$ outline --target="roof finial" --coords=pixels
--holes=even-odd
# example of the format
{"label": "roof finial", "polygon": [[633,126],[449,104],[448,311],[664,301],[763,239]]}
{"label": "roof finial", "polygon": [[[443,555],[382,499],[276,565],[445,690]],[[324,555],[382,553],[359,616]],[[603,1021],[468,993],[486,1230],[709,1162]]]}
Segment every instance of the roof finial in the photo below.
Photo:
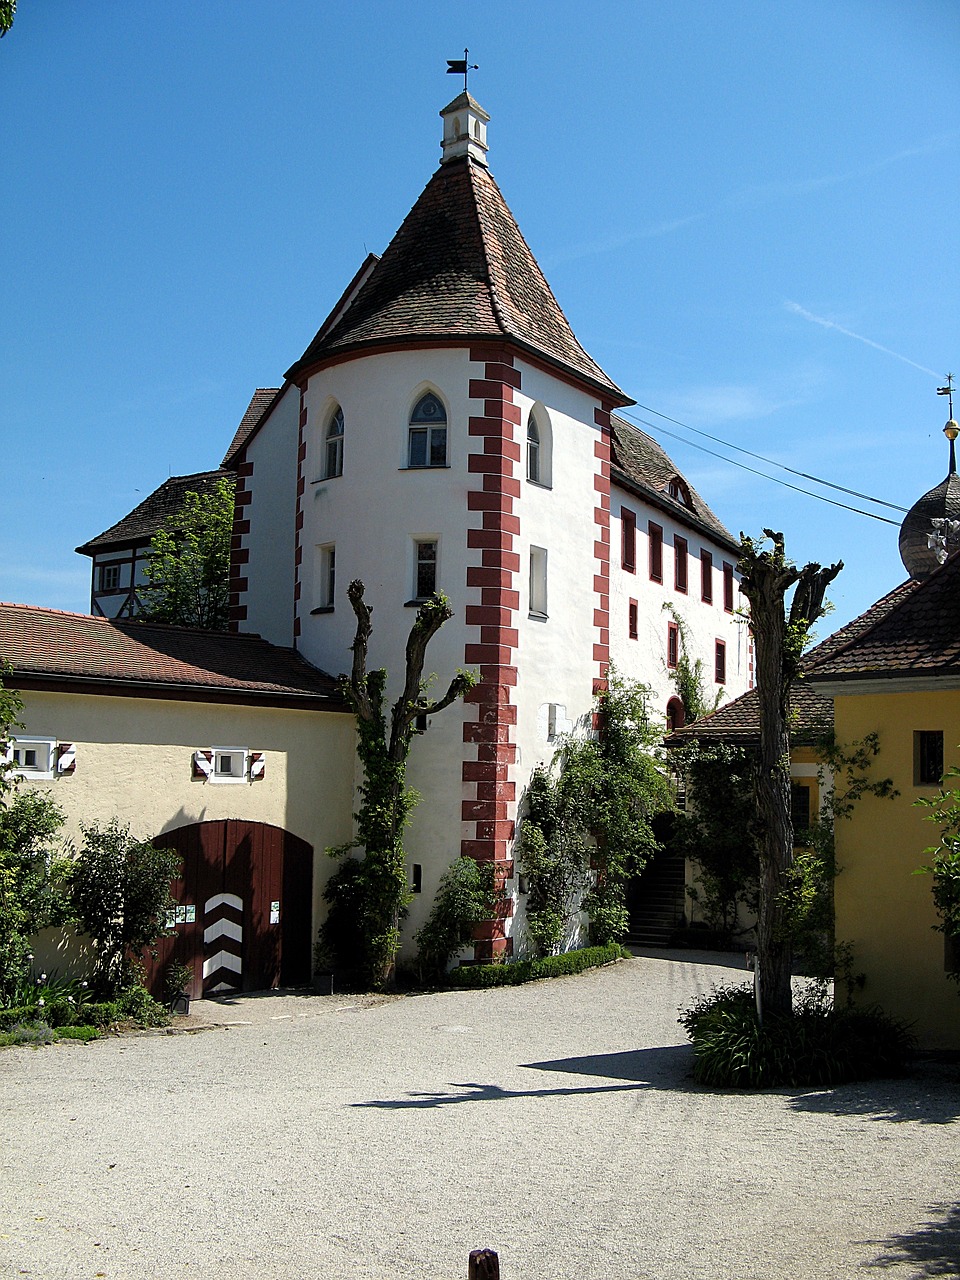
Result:
{"label": "roof finial", "polygon": [[937,395],[944,395],[948,396],[949,418],[943,429],[944,433],[948,440],[950,448],[949,469],[950,476],[956,474],[956,464],[955,441],[960,433],[960,427],[953,416],[952,394],[954,389],[952,373],[948,373],[946,385],[937,389]]}
{"label": "roof finial", "polygon": [[472,69],[479,69],[477,64],[470,65],[468,62],[469,51],[466,47],[464,50],[464,58],[461,60],[447,60],[447,74],[462,74],[464,78],[464,92],[468,92],[468,71]]}

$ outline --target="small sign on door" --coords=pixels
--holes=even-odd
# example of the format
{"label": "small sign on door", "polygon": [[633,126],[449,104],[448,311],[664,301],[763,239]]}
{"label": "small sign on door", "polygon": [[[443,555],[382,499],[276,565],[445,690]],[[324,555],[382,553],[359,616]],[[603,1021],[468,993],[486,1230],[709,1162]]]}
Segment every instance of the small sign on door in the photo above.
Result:
{"label": "small sign on door", "polygon": [[280,923],[280,904],[279,900],[271,901],[270,914],[270,924],[273,925]]}

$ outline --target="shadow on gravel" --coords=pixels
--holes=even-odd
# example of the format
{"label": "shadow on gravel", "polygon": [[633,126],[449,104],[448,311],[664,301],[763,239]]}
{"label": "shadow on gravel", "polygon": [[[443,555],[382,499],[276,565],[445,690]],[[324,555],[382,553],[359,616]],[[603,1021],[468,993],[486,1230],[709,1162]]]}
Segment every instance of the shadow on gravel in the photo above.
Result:
{"label": "shadow on gravel", "polygon": [[911,1232],[898,1234],[877,1242],[885,1251],[872,1260],[861,1264],[862,1270],[882,1270],[912,1262],[917,1269],[910,1273],[917,1280],[927,1277],[955,1277],[960,1275],[960,1204],[939,1203],[929,1206],[929,1211],[934,1217]]}
{"label": "shadow on gravel", "polygon": [[901,1079],[869,1081],[842,1085],[820,1091],[806,1091],[790,1099],[790,1105],[793,1111],[849,1117],[856,1116],[892,1123],[916,1123],[926,1125],[944,1125],[956,1122],[960,1116],[960,1084],[955,1067],[947,1070],[930,1066]]}
{"label": "shadow on gravel", "polygon": [[460,1092],[412,1092],[399,1099],[375,1100],[351,1104],[356,1107],[389,1109],[428,1108],[472,1102],[488,1102],[516,1098],[557,1097],[631,1091],[652,1088],[689,1091],[697,1088],[689,1078],[691,1058],[689,1046],[673,1046],[524,1064],[519,1065],[533,1070],[562,1072],[582,1076],[598,1076],[627,1081],[623,1084],[570,1086],[550,1089],[509,1090],[496,1085],[471,1082],[451,1083],[450,1089]]}

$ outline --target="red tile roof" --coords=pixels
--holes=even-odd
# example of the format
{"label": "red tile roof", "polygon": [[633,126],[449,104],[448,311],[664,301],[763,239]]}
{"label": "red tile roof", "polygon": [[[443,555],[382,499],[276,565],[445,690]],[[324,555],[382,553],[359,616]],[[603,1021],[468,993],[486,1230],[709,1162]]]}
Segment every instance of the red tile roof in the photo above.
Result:
{"label": "red tile roof", "polygon": [[[791,741],[796,745],[811,745],[833,727],[833,700],[815,687],[815,675],[838,651],[861,636],[912,596],[920,584],[913,580],[906,580],[860,615],[807,652],[802,661],[802,676],[791,687],[791,707],[794,719],[791,729]],[[666,741],[670,746],[681,746],[693,740],[748,745],[759,743],[759,702],[757,690],[753,689],[708,716],[675,731]]]}
{"label": "red tile roof", "polygon": [[238,701],[308,701],[339,710],[344,708],[336,680],[305,662],[294,650],[274,646],[259,637],[132,621],[118,621],[26,605],[0,603],[0,658],[13,668],[9,683],[14,687],[71,686],[76,688],[112,686],[105,691],[135,695],[153,691],[176,697],[189,691],[226,696]]}
{"label": "red tile roof", "polygon": [[409,341],[506,339],[521,345],[611,396],[618,404],[632,403],[580,346],[490,173],[484,166],[464,158],[441,164],[384,253],[337,320],[325,323],[299,361],[285,375],[290,379],[331,356],[371,346]]}
{"label": "red tile roof", "polygon": [[195,492],[202,496],[225,477],[232,485],[235,481],[235,472],[222,469],[169,478],[135,508],[114,525],[75,549],[79,553],[91,556],[98,552],[147,542],[179,512],[183,505],[188,492]]}
{"label": "red tile roof", "polygon": [[960,675],[960,553],[956,553],[922,582],[910,582],[912,589],[897,600],[894,607],[873,618],[869,627],[849,636],[829,654],[821,655],[811,669],[809,677],[812,681],[845,681],[912,676]]}

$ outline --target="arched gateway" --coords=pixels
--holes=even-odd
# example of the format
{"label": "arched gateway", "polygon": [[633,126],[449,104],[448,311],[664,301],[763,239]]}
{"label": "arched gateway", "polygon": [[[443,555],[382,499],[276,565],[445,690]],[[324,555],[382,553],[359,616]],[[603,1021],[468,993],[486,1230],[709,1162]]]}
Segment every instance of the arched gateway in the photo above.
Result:
{"label": "arched gateway", "polygon": [[158,941],[156,960],[147,961],[147,986],[156,997],[163,998],[166,975],[172,963],[188,964],[194,976],[186,988],[192,997],[236,991],[252,991],[309,982],[311,955],[313,849],[308,843],[280,828],[260,822],[225,820],[197,823],[165,832],[153,841],[160,847],[175,849],[183,858],[182,876],[170,886],[177,905],[171,922],[175,933]]}

